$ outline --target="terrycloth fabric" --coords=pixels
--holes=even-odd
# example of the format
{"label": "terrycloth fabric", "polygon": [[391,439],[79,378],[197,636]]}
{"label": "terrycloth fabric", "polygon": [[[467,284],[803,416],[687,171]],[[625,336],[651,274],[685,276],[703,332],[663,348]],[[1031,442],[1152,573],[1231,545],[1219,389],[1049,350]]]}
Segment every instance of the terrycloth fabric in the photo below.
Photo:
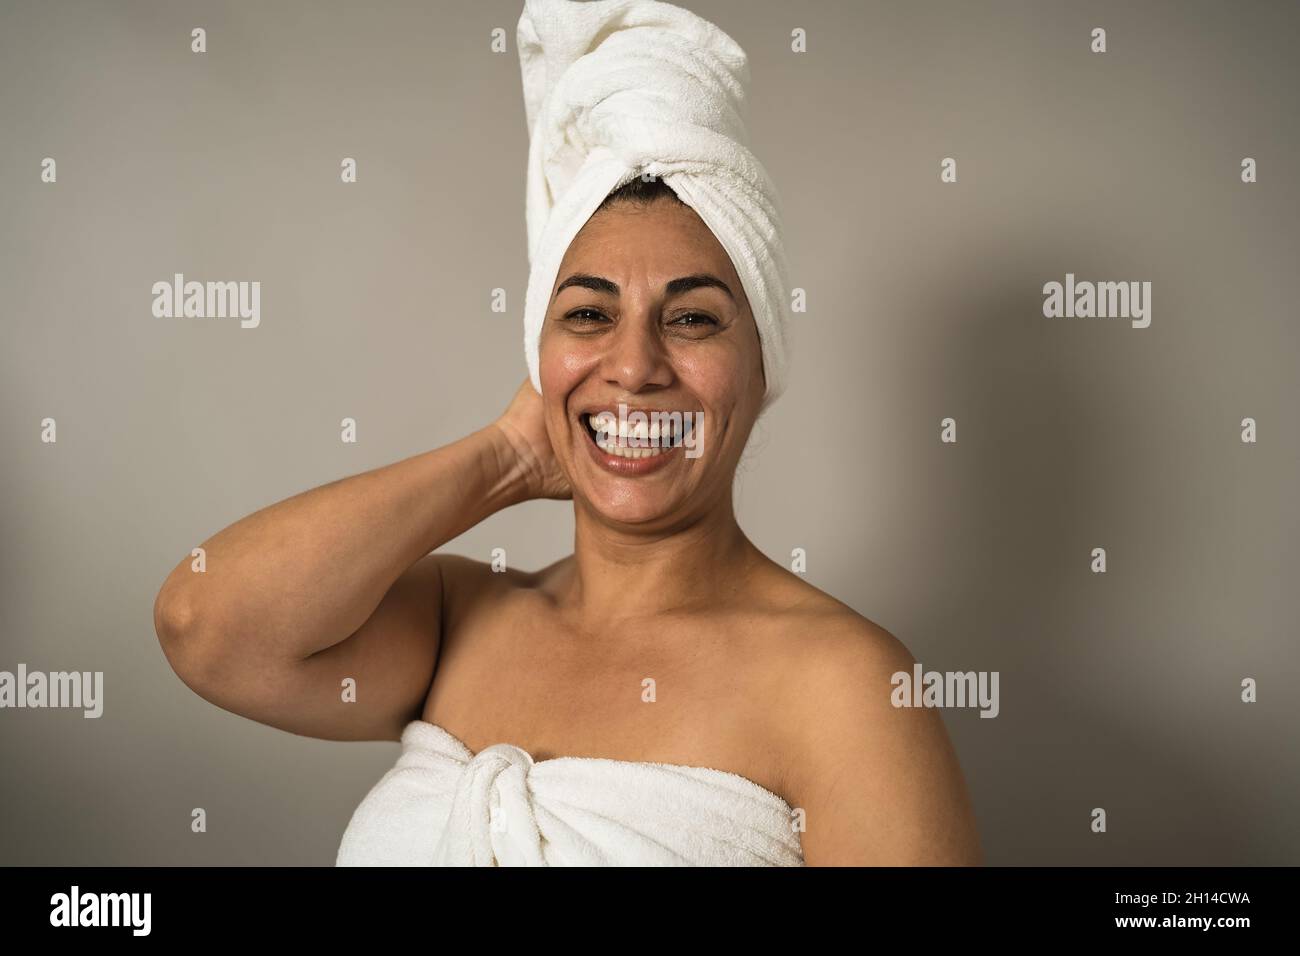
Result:
{"label": "terrycloth fabric", "polygon": [[525,350],[532,382],[540,394],[538,341],[561,261],[575,235],[609,193],[640,174],[660,178],[700,216],[732,259],[753,312],[761,342],[766,386],[764,409],[780,394],[785,384],[788,347],[785,332],[788,281],[776,189],[750,149],[743,115],[749,72],[745,52],[721,29],[687,10],[655,0],[527,0],[516,31],[530,141],[527,175],[526,214],[531,268],[525,306]]}
{"label": "terrycloth fabric", "polygon": [[537,761],[519,747],[501,742],[473,754],[457,737],[438,726],[418,719],[404,727],[401,756],[357,807],[342,839],[335,863],[339,866],[429,866],[684,865],[803,866],[802,848],[785,800],[742,776],[716,769],[569,756]]}

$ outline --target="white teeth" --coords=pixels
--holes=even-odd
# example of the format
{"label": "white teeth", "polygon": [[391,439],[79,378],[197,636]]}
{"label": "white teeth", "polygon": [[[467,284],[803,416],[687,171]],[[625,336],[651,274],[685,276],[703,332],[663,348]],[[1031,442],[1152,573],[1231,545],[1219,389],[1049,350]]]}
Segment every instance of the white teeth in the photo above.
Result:
{"label": "white teeth", "polygon": [[672,449],[679,443],[672,440],[673,429],[670,423],[639,421],[635,423],[621,422],[611,413],[587,414],[586,421],[595,433],[596,444],[603,451],[614,456],[630,459],[656,457]]}
{"label": "white teeth", "polygon": [[610,440],[603,434],[598,434],[596,443],[601,450],[614,456],[632,459],[654,457],[665,453],[668,449],[661,447],[629,447]]}

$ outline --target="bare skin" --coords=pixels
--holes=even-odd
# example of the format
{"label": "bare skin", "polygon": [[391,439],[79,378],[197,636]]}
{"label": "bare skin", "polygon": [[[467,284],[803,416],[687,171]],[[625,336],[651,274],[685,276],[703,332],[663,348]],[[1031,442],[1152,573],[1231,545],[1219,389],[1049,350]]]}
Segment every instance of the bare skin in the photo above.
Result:
{"label": "bare skin", "polygon": [[[893,635],[765,557],[738,528],[730,496],[735,472],[764,392],[761,350],[752,314],[730,258],[693,210],[662,198],[645,206],[621,202],[596,213],[574,240],[561,264],[540,345],[542,396],[526,380],[498,421],[449,446],[303,493],[244,518],[207,541],[207,572],[195,574],[187,557],[170,575],[157,598],[155,620],[163,650],[179,676],[205,700],[263,723],[315,738],[397,740],[412,719],[436,723],[477,751],[492,743],[511,742],[538,758],[582,756],[709,767],[743,775],[806,812],[802,848],[808,865],[963,865],[983,862],[973,815],[959,764],[936,710],[892,707],[890,675],[911,669],[915,659]],[[495,573],[484,563],[432,551],[503,507],[534,498],[573,499],[575,554],[540,571]],[[626,476],[601,465],[579,413],[623,402],[632,407],[702,411],[706,454],[678,458],[650,474]],[[669,280],[701,274],[717,277],[727,289],[706,286],[665,294]],[[561,284],[574,275],[599,276],[618,289]],[[339,692],[346,677],[356,680],[357,702],[343,703]]]}

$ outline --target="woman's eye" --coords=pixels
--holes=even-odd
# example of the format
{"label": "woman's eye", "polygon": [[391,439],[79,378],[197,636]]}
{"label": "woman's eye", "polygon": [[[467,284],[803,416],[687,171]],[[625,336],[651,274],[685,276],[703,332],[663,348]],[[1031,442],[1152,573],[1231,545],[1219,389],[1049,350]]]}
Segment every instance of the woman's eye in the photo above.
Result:
{"label": "woman's eye", "polygon": [[581,324],[588,324],[604,320],[604,315],[598,311],[593,309],[579,309],[570,313],[565,317],[569,320]]}
{"label": "woman's eye", "polygon": [[718,325],[718,322],[710,316],[697,313],[690,313],[681,316],[671,324],[689,327],[705,327]]}

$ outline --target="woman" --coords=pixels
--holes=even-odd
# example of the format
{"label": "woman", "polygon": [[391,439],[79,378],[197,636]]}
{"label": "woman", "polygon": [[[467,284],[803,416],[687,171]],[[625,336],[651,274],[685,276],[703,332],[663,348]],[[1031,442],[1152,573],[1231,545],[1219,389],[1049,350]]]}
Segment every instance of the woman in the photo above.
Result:
{"label": "woman", "polygon": [[[539,760],[561,755],[710,768],[747,778],[802,812],[799,842],[807,865],[979,863],[978,840],[958,764],[936,711],[891,706],[891,674],[910,671],[915,660],[892,635],[760,554],[736,523],[731,496],[734,473],[763,396],[762,362],[753,319],[731,262],[697,215],[661,184],[635,180],[588,221],[566,254],[540,340],[541,396],[526,381],[498,421],[446,447],[309,491],[244,518],[205,543],[207,571],[196,575],[187,559],[170,575],[159,596],[156,614],[162,647],[178,675],[201,696],[227,710],[294,733],[335,740],[400,740],[412,720],[445,729],[473,752],[506,741]],[[430,552],[503,507],[531,498],[573,498],[575,553],[535,574]],[[704,453],[693,459],[678,445],[651,472],[629,475],[618,470],[627,459],[600,451],[583,415],[622,404],[635,408],[703,412]],[[667,297],[668,280],[694,275],[716,276],[725,288],[702,284]],[[355,703],[339,693],[348,678],[355,680]],[[566,283],[570,276],[599,276],[603,283]],[[654,702],[646,702],[646,678],[654,681]]]}
{"label": "woman", "polygon": [[[339,864],[975,864],[981,853],[961,771],[937,712],[891,706],[892,674],[911,671],[914,659],[894,636],[759,553],[737,524],[731,495],[736,466],[768,393],[763,334],[733,260],[699,214],[662,181],[635,178],[606,197],[563,251],[530,361],[535,370],[497,421],[450,445],[306,492],[246,517],[205,542],[206,572],[195,574],[187,557],[165,581],[154,612],[163,650],[176,672],[199,695],[225,709],[294,733],[331,740],[400,740],[402,756],[356,810],[339,850]],[[575,553],[538,572],[432,552],[502,508],[533,498],[573,500]],[[637,413],[679,413],[686,427],[620,430],[616,422]]]}

